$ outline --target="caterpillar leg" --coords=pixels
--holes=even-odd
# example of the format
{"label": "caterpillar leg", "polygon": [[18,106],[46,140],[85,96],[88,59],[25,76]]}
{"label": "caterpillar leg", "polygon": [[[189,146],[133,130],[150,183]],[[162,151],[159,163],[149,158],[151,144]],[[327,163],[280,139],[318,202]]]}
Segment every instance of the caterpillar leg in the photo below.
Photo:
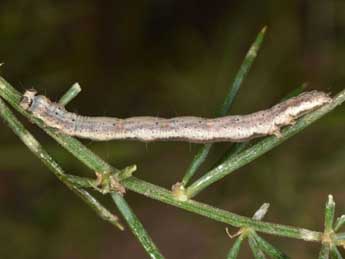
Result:
{"label": "caterpillar leg", "polygon": [[279,128],[273,132],[273,135],[277,137],[277,138],[281,138],[282,136],[280,129]]}
{"label": "caterpillar leg", "polygon": [[289,115],[287,120],[285,124],[286,125],[294,125],[296,122],[296,118],[294,116],[290,115]]}
{"label": "caterpillar leg", "polygon": [[271,130],[270,135],[273,135],[277,137],[277,138],[281,138],[282,136],[280,129],[281,128],[277,125],[275,125]]}

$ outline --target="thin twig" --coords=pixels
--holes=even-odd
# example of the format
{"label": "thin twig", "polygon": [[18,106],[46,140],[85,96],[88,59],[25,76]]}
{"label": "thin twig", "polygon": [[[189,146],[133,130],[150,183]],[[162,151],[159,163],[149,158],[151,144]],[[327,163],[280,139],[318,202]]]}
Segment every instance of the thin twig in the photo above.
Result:
{"label": "thin twig", "polygon": [[274,136],[267,137],[257,143],[256,144],[233,156],[204,175],[187,188],[186,193],[188,197],[193,197],[212,184],[216,182],[243,166],[251,162],[285,141],[325,115],[334,109],[345,101],[345,90],[343,90],[334,97],[332,102],[306,115],[298,120],[295,125],[293,125],[282,130],[282,135],[278,138]]}
{"label": "thin twig", "polygon": [[69,89],[59,100],[59,104],[62,104],[60,105],[65,106],[71,101],[81,92],[81,88],[79,84],[80,83],[74,83]]}
{"label": "thin twig", "polygon": [[0,97],[0,115],[8,125],[14,132],[33,153],[53,172],[58,179],[62,182],[70,189],[80,197],[103,219],[108,221],[122,230],[124,229],[122,225],[119,222],[117,217],[109,211],[92,196],[86,191],[76,186],[69,182],[68,178],[61,167],[59,165],[43,148],[39,142],[31,135],[17,119],[2,100]]}
{"label": "thin twig", "polygon": [[140,242],[150,257],[156,259],[163,259],[164,257],[159,250],[152,240],[139,220],[133,212],[125,200],[121,195],[116,193],[112,193],[111,196],[114,202],[117,206],[123,216],[130,227],[132,232],[135,236]]}
{"label": "thin twig", "polygon": [[[218,116],[225,116],[229,111],[238,93],[240,88],[250,69],[255,59],[263,41],[267,27],[264,27],[259,33],[251,46],[248,51],[239,69],[224,101],[217,115]],[[181,182],[182,186],[186,186],[190,180],[206,159],[213,145],[214,144],[206,144],[200,148],[194,158],[187,170]]]}
{"label": "thin twig", "polygon": [[[134,177],[131,177],[121,182],[127,189],[137,192],[149,197],[163,202],[221,222],[237,227],[244,227],[249,226],[254,230],[260,232],[299,239],[303,239],[307,241],[314,241],[321,242],[322,233],[301,228],[285,226],[283,225],[268,223],[258,221],[232,213],[212,207],[208,205],[190,200],[184,201],[177,200],[169,191],[159,187],[140,180]],[[0,78],[0,95],[13,106],[16,110],[25,115],[28,119],[33,121],[55,139],[75,156],[94,169],[97,168],[104,170],[108,169],[112,167],[85,147],[78,141],[71,137],[65,136],[45,127],[40,121],[35,119],[29,114],[22,110],[19,104],[21,96],[18,92],[3,79]],[[342,102],[341,99],[345,99],[345,90],[337,96],[331,106],[326,107],[329,111]],[[267,149],[266,145],[272,145],[271,148],[279,144],[273,141],[273,143],[269,142],[265,145],[259,146],[258,152],[263,149]],[[311,118],[307,117],[305,119],[306,125]],[[289,134],[297,133],[289,131]],[[80,159],[81,155],[85,159]],[[339,243],[344,239],[338,240]],[[321,110],[325,113],[327,111]],[[79,154],[84,152],[84,154]]]}

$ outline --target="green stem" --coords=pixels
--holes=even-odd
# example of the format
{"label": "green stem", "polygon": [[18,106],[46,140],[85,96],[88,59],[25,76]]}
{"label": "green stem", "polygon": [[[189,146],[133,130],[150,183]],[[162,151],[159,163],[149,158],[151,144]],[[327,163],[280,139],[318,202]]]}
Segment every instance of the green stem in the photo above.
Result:
{"label": "green stem", "polygon": [[[249,141],[245,141],[247,142],[235,143],[223,154],[223,155],[212,168],[213,168],[220,164],[229,159],[236,154],[241,152],[251,144],[251,142]],[[304,83],[298,87],[294,89],[281,99],[281,101],[283,101],[295,96],[296,96],[301,93],[306,86],[306,83]]]}
{"label": "green stem", "polygon": [[325,207],[325,220],[324,218],[325,233],[331,233],[333,230],[333,226],[335,210],[335,203],[332,195],[329,195],[328,198],[328,200]]}
{"label": "green stem", "polygon": [[[305,229],[277,224],[269,223],[242,216],[223,210],[211,206],[206,204],[191,200],[183,201],[176,199],[172,192],[142,180],[134,177],[131,177],[121,182],[127,189],[145,196],[185,210],[214,220],[220,222],[236,227],[247,227],[259,232],[287,237],[319,242],[321,239],[322,233]],[[81,186],[84,188],[93,188],[94,184],[94,181],[87,178],[78,177],[76,181],[72,180],[77,186]],[[336,243],[339,243],[345,239],[345,236],[339,236]],[[74,175],[73,178],[77,178]]]}
{"label": "green stem", "polygon": [[[90,179],[65,174],[62,169],[49,155],[38,142],[24,127],[15,117],[11,111],[6,106],[0,98],[0,114],[9,125],[12,130],[16,133],[35,155],[42,160],[44,164],[48,166],[58,178],[93,208],[98,214],[102,218],[111,222],[122,230],[125,228],[118,222],[118,218],[112,214],[93,197],[86,191],[80,188],[81,186],[86,187],[86,186],[91,187],[95,186],[95,181]],[[164,258],[160,253],[148,235],[139,221],[131,211],[123,198],[120,195],[112,193],[112,197],[130,226],[133,232],[138,238],[140,242],[151,258]],[[131,167],[125,169],[126,173],[122,173],[124,178],[129,177],[135,168]]]}
{"label": "green stem", "polygon": [[141,223],[135,215],[125,200],[122,196],[116,193],[112,193],[111,196],[121,213],[124,217],[130,228],[132,232],[140,242],[143,247],[151,258],[164,258],[146,231]]}
{"label": "green stem", "polygon": [[194,157],[183,178],[181,184],[182,182],[182,186],[186,186],[190,180],[194,175],[206,159],[213,145],[209,143],[204,145],[197,151],[197,153]]}
{"label": "green stem", "polygon": [[227,259],[236,259],[239,253],[241,246],[243,242],[246,238],[247,236],[243,234],[241,234],[235,241],[233,245],[229,251],[227,257]]}
{"label": "green stem", "polygon": [[332,245],[330,248],[330,254],[332,259],[343,259],[343,257],[340,252],[337,248],[336,246]]}
{"label": "green stem", "polygon": [[263,222],[239,215],[220,209],[211,206],[206,204],[191,200],[183,201],[176,199],[171,192],[161,187],[156,186],[134,177],[132,177],[123,181],[122,183],[126,188],[130,190],[148,197],[180,208],[205,217],[236,227],[249,227],[256,231],[274,235],[283,236],[293,238],[319,242],[321,238],[322,233],[301,228],[292,227],[283,225]]}
{"label": "green stem", "polygon": [[255,259],[265,259],[266,257],[258,244],[256,240],[253,236],[251,232],[248,236],[248,239],[249,245]]}
{"label": "green stem", "polygon": [[[205,204],[190,200],[185,201],[181,201],[177,199],[167,190],[157,186],[145,182],[134,177],[131,177],[121,182],[127,189],[128,189],[146,196],[160,201],[186,210],[235,227],[249,227],[256,231],[281,236],[312,241],[320,242],[321,240],[322,233],[305,229],[258,221],[229,212],[209,206]],[[79,157],[81,152],[87,152],[81,156],[86,156],[85,160],[89,159],[92,163],[86,161],[87,164],[94,169],[99,168],[102,170],[112,168],[111,166],[90,151],[77,140],[78,145],[72,145],[66,142],[71,141],[74,143],[75,139],[68,137],[46,128],[40,121],[33,118],[32,115],[23,111],[19,105],[21,97],[18,92],[3,79],[0,78],[0,95],[5,99],[17,110],[46,131],[50,131],[49,133],[62,144],[62,146],[69,150],[74,156]],[[343,93],[339,94],[331,105],[335,107],[337,105],[341,103],[340,99],[345,99],[345,90]],[[344,239],[338,237],[337,242],[338,243],[344,242]],[[53,166],[50,170],[56,170]],[[331,110],[331,107],[325,108]]]}
{"label": "green stem", "polygon": [[317,110],[306,115],[297,121],[295,125],[286,128],[282,130],[282,136],[278,138],[274,136],[267,137],[257,143],[256,144],[233,156],[204,175],[187,188],[186,193],[188,197],[193,197],[199,193],[199,192],[233,172],[237,169],[249,163],[272,149],[285,141],[325,115],[334,109],[345,101],[345,90],[343,90],[334,97],[332,102],[324,106]]}
{"label": "green stem", "polygon": [[337,232],[345,223],[345,215],[340,215],[342,216],[338,217],[334,225],[334,231]]}
{"label": "green stem", "polygon": [[24,126],[18,120],[11,111],[6,105],[0,97],[0,115],[12,130],[35,155],[54,173],[56,177],[81,198],[103,219],[123,230],[123,226],[118,222],[118,218],[110,212],[93,197],[86,191],[79,188],[69,182],[67,177],[63,170],[43,148],[37,140],[32,136],[30,132],[26,130]]}
{"label": "green stem", "polygon": [[330,247],[329,243],[324,243],[321,248],[321,250],[320,250],[318,259],[329,259]]}
{"label": "green stem", "polygon": [[[240,68],[235,77],[235,79],[231,86],[222,106],[221,106],[220,110],[217,114],[218,117],[226,115],[229,111],[237,95],[239,90],[251,67],[255,59],[263,41],[265,34],[267,28],[265,26],[259,33],[247,53],[242,64],[241,64]],[[213,145],[214,144],[206,144],[200,148],[190,165],[185,174],[182,180],[182,185],[186,186],[190,180],[206,159]]]}
{"label": "green stem", "polygon": [[[95,181],[76,176],[66,175],[63,170],[50,156],[39,143],[24,127],[15,117],[11,111],[7,107],[4,102],[0,98],[0,114],[15,133],[37,157],[41,159],[46,166],[64,183],[96,211],[101,218],[110,222],[123,230],[123,226],[118,222],[118,218],[112,214],[104,207],[92,196],[86,191],[79,188],[80,186],[87,187],[95,186]],[[123,198],[119,194],[112,193],[112,197],[131,228],[132,232],[135,234],[151,258],[164,258],[160,253],[148,235],[139,221],[131,211]]]}
{"label": "green stem", "polygon": [[119,170],[111,166],[100,158],[99,156],[95,154],[81,143],[81,142],[74,138],[66,135],[61,134],[57,131],[51,128],[46,127],[41,120],[35,118],[29,113],[24,110],[20,107],[19,103],[22,97],[23,96],[4,79],[0,76],[0,96],[2,97],[9,103],[19,112],[37,125],[42,129],[50,136],[82,162],[85,165],[95,172],[103,173],[112,172],[118,172]]}
{"label": "green stem", "polygon": [[211,168],[212,169],[216,167],[220,164],[223,163],[229,159],[233,156],[241,152],[251,144],[250,140],[245,142],[237,143],[233,143],[230,147],[230,148],[226,150],[222,156]]}
{"label": "green stem", "polygon": [[260,249],[272,258],[281,259],[287,259],[290,258],[281,251],[272,245],[264,239],[259,236],[254,230],[252,233],[251,231],[251,236],[255,239]]}
{"label": "green stem", "polygon": [[81,92],[81,88],[79,84],[80,83],[74,83],[64,95],[60,98],[59,103],[60,104],[63,106],[65,106],[71,101]]}
{"label": "green stem", "polygon": [[227,95],[221,108],[218,114],[220,116],[225,116],[228,112],[234,101],[242,84],[248,73],[255,59],[263,41],[267,29],[266,25],[259,33],[256,38],[255,40],[249,49],[245,57],[243,62],[240,67],[239,70],[236,75],[235,78],[228,95]]}

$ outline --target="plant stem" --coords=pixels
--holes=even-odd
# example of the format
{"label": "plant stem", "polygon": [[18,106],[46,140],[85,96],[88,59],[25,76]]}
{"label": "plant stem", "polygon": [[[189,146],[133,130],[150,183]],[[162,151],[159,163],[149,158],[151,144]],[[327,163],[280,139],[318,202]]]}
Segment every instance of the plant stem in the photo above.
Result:
{"label": "plant stem", "polygon": [[[322,233],[305,229],[258,221],[229,212],[209,206],[205,204],[190,200],[185,201],[181,201],[175,198],[172,193],[162,188],[138,179],[133,176],[121,182],[127,189],[128,189],[146,196],[160,201],[186,210],[235,227],[249,227],[256,231],[281,236],[312,241],[321,242]],[[86,157],[82,161],[90,167],[94,169],[100,168],[102,170],[112,168],[112,167],[77,141],[71,137],[65,136],[45,127],[41,121],[34,119],[32,115],[26,112],[18,105],[21,98],[20,94],[2,78],[0,78],[0,95],[10,103],[13,107],[48,133],[75,156],[79,158],[79,156]],[[325,113],[331,110],[345,100],[345,90],[336,96],[332,104],[317,111],[310,116],[306,116],[303,121],[306,125],[312,121],[317,119],[315,114]],[[336,242],[338,243],[345,242],[343,238],[339,237]],[[58,170],[49,164],[51,170]],[[262,150],[267,146],[261,145]],[[273,146],[280,144],[273,142]],[[48,164],[52,163],[52,161],[47,160]],[[272,149],[272,143],[268,142],[271,146]],[[294,133],[285,133],[285,135]],[[79,154],[83,152],[87,152],[84,154]],[[72,144],[68,143],[70,140]],[[298,125],[302,123],[300,121]]]}
{"label": "plant stem", "polygon": [[229,251],[227,257],[227,259],[236,259],[239,253],[241,246],[243,242],[246,237],[246,235],[241,234],[235,241],[233,245]]}
{"label": "plant stem", "polygon": [[[218,117],[225,116],[229,111],[237,95],[239,90],[251,67],[255,59],[263,41],[267,27],[264,27],[259,33],[247,53],[240,68],[235,77],[235,79],[231,86],[222,106],[217,114]],[[213,145],[214,144],[206,144],[201,147],[195,156],[189,167],[186,172],[181,182],[183,186],[186,186],[190,180],[206,159]]]}
{"label": "plant stem", "polygon": [[340,252],[336,246],[332,245],[330,248],[330,254],[332,259],[343,259],[343,258]]}
{"label": "plant stem", "polygon": [[35,155],[54,173],[56,177],[81,198],[103,219],[123,230],[123,226],[118,222],[118,218],[110,212],[102,205],[92,196],[86,191],[77,187],[69,182],[67,177],[63,170],[43,148],[37,140],[32,136],[30,132],[26,130],[6,105],[0,97],[0,115],[12,130]]}
{"label": "plant stem", "polygon": [[228,94],[225,99],[223,104],[219,112],[218,113],[219,116],[225,116],[229,111],[237,95],[239,90],[251,67],[256,57],[259,50],[264,39],[267,28],[266,25],[259,33],[256,38],[255,40],[249,49],[235,77],[234,81]]}
{"label": "plant stem", "polygon": [[[0,98],[0,116],[3,117],[10,127],[16,134],[39,159],[65,184],[80,197],[90,206],[94,209],[101,218],[110,222],[122,230],[125,228],[118,222],[118,218],[111,213],[92,196],[86,191],[80,188],[82,186],[86,187],[86,186],[90,187],[95,186],[95,181],[89,179],[76,176],[70,176],[65,174],[63,170],[43,148],[40,144],[24,127],[7,107],[4,102]],[[141,223],[131,211],[129,207],[121,195],[112,192],[113,199],[128,223],[131,229],[151,258],[164,258],[144,229]],[[128,170],[132,171],[132,167]]]}
{"label": "plant stem", "polygon": [[281,251],[259,236],[254,230],[253,232],[252,230],[251,235],[256,241],[260,249],[268,255],[272,257],[272,258],[281,259],[286,259],[290,258]]}
{"label": "plant stem", "polygon": [[62,105],[63,106],[65,106],[81,92],[81,88],[79,84],[80,83],[74,83],[64,95],[60,98],[58,103]]}
{"label": "plant stem", "polygon": [[340,215],[342,216],[338,217],[334,225],[334,231],[336,232],[344,225],[345,221],[345,215]]}
{"label": "plant stem", "polygon": [[282,236],[299,239],[303,239],[307,241],[320,241],[322,233],[305,229],[264,222],[242,216],[220,209],[211,206],[206,204],[191,200],[181,201],[174,197],[171,192],[161,187],[156,186],[134,177],[123,180],[122,184],[128,189],[135,192],[156,200],[172,205],[202,216],[236,227],[249,227],[256,231],[274,235]]}
{"label": "plant stem", "polygon": [[[51,136],[59,143],[85,164],[94,170],[101,173],[116,172],[121,176],[125,178],[131,174],[136,167],[132,166],[126,167],[123,171],[119,171],[111,166],[100,158],[74,138],[64,135],[44,126],[40,120],[33,118],[33,116],[22,109],[19,104],[21,97],[19,93],[8,83],[4,79],[0,77],[0,95],[10,103],[14,108],[34,122]],[[63,182],[80,196],[104,219],[111,221],[112,224],[116,224],[119,228],[123,229],[123,227],[117,220],[117,218],[108,211],[94,198],[84,190],[75,185],[76,181],[80,184],[83,182],[81,177],[71,177],[66,176],[61,168],[44,150],[38,142],[24,127],[14,116],[0,99],[4,108],[0,111],[10,112],[4,115],[5,118],[11,118],[17,123],[16,127],[11,127],[16,133],[26,132],[17,136],[27,138],[33,139],[35,144],[33,145],[29,143],[27,145],[59,178]],[[131,224],[135,224],[136,227],[133,231],[133,225],[130,225],[133,232],[135,231],[137,237],[144,248],[152,258],[163,258],[146,232],[137,218],[135,218],[135,223],[133,220],[135,216],[133,214],[130,218]],[[116,199],[122,207],[123,210],[126,202],[122,199]],[[84,185],[89,184],[92,188],[93,180],[87,179]],[[128,222],[130,214],[127,214],[124,216]],[[72,178],[74,178],[74,184],[68,181]],[[40,150],[36,150],[39,145]],[[139,225],[142,227],[140,231]],[[15,129],[21,129],[18,131]],[[129,209],[124,211],[129,211]],[[143,235],[139,237],[138,235]]]}
{"label": "plant stem", "polygon": [[256,240],[253,236],[251,232],[248,236],[248,240],[250,248],[252,251],[253,255],[255,259],[265,259],[266,257],[263,252],[260,248]]}
{"label": "plant stem", "polygon": [[325,220],[324,218],[325,233],[331,233],[333,230],[333,226],[335,210],[335,203],[332,195],[329,195],[328,198],[328,200],[325,207]]}
{"label": "plant stem", "polygon": [[111,166],[100,158],[99,156],[95,154],[76,139],[66,135],[60,133],[52,128],[46,127],[42,121],[33,117],[32,115],[24,110],[20,107],[19,103],[22,97],[20,93],[14,88],[4,79],[0,76],[0,96],[2,97],[9,103],[19,112],[37,125],[67,150],[70,152],[84,164],[92,170],[99,173],[112,172],[118,172],[119,170]]}
{"label": "plant stem", "polygon": [[[223,155],[212,168],[213,168],[220,164],[229,159],[233,156],[241,152],[251,144],[250,140],[245,142],[235,143],[227,150],[225,152]],[[304,83],[298,87],[294,89],[281,99],[280,101],[284,101],[292,97],[296,96],[301,93],[306,86],[308,84]]]}
{"label": "plant stem", "polygon": [[155,259],[164,258],[146,231],[141,223],[135,215],[123,197],[119,194],[115,193],[111,193],[111,196],[121,213],[130,227],[132,232],[140,242],[150,257]]}
{"label": "plant stem", "polygon": [[214,144],[208,143],[199,148],[199,149],[193,159],[184,176],[181,182],[182,184],[182,186],[186,186],[190,180],[194,175],[206,159],[213,145]]}
{"label": "plant stem", "polygon": [[[275,235],[318,242],[321,240],[322,233],[305,229],[277,224],[269,223],[242,216],[223,210],[211,206],[206,204],[191,200],[183,201],[179,200],[173,195],[171,191],[144,181],[135,177],[131,177],[121,182],[127,189],[145,196],[185,210],[232,226],[241,228],[243,227],[247,227],[259,232]],[[77,181],[71,180],[79,186],[86,188],[93,188],[94,184],[93,181],[87,178],[78,177]],[[345,239],[345,235],[339,237],[337,240],[338,243]]]}
{"label": "plant stem", "polygon": [[267,152],[282,143],[308,126],[334,109],[345,101],[345,90],[343,90],[334,97],[332,102],[306,115],[298,120],[295,125],[286,128],[282,130],[282,136],[278,138],[274,136],[267,137],[250,147],[241,152],[236,154],[201,177],[186,189],[186,193],[188,197],[193,197],[205,188],[233,172],[237,169],[249,163]]}
{"label": "plant stem", "polygon": [[328,243],[324,243],[321,248],[321,250],[320,250],[318,259],[329,259],[330,247],[330,245]]}

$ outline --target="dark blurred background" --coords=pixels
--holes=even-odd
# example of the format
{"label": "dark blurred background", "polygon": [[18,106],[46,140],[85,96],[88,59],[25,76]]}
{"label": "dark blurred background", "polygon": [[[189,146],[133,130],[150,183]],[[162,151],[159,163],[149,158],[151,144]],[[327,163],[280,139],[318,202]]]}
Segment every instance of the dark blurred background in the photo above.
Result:
{"label": "dark blurred background", "polygon": [[[148,115],[167,117],[184,115],[213,116],[220,105],[248,48],[261,28],[268,24],[268,33],[258,57],[238,96],[232,112],[242,114],[269,107],[303,82],[309,83],[307,90],[316,89],[336,93],[345,86],[345,2],[340,0],[278,1],[271,0],[257,1],[180,1],[174,0],[108,1],[49,1],[1,0],[0,5],[0,49],[1,75],[21,91],[33,87],[56,101],[74,82],[79,82],[84,90],[69,106],[70,110],[90,115],[104,115],[122,117]],[[76,196],[63,185],[28,150],[5,125],[0,125],[0,258],[54,258],[59,259],[78,258],[147,258],[145,253],[129,231],[121,232],[102,220]],[[343,186],[345,179],[345,135],[344,105],[266,155],[204,191],[196,199],[242,215],[250,216],[264,202],[271,202],[271,209],[264,220],[319,230],[323,229],[323,208],[328,194],[332,192],[337,203],[337,216],[345,211],[345,192]],[[224,258],[233,241],[226,236],[224,225],[129,192],[125,197],[167,258]],[[180,179],[199,146],[186,143],[143,143],[116,141],[99,143],[91,141],[83,141],[91,149],[118,168],[134,163],[138,165],[137,177],[168,188]],[[68,172],[83,175],[94,175],[40,130],[23,120],[30,129]],[[291,239],[264,236],[294,258],[316,258],[320,245]],[[230,144],[218,144],[202,171],[207,170]],[[241,258],[252,258],[246,245],[241,252]],[[113,209],[114,205],[107,199],[97,196]]]}

